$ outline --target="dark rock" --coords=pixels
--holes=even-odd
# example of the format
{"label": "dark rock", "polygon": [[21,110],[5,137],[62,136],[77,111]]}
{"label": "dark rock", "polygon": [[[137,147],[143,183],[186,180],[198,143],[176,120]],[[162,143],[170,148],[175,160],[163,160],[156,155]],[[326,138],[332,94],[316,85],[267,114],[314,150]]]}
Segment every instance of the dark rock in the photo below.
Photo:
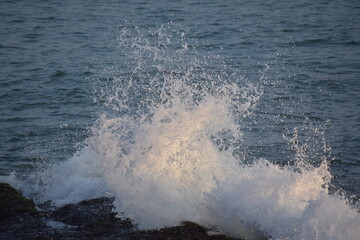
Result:
{"label": "dark rock", "polygon": [[165,228],[157,230],[145,231],[138,231],[129,219],[124,219],[118,218],[113,210],[113,203],[114,199],[104,197],[81,202],[76,204],[71,204],[55,209],[51,207],[51,203],[42,204],[41,211],[37,211],[33,201],[25,198],[16,190],[9,185],[4,183],[0,183],[0,239],[40,239],[44,240],[57,239],[99,239],[138,240],[144,239],[153,240],[211,240],[225,240],[232,239],[222,235],[217,235],[209,236],[205,228],[191,222],[184,222],[179,226]]}
{"label": "dark rock", "polygon": [[229,238],[223,235],[211,235],[213,236],[208,235],[206,229],[199,225],[195,223],[186,221],[181,224],[183,225],[178,226],[165,228],[158,230],[145,231],[141,231],[130,233],[126,240],[229,240],[234,238]]}
{"label": "dark rock", "polygon": [[25,215],[20,217],[4,219],[0,227],[0,239],[122,239],[130,233],[134,231],[134,226],[129,219],[119,219],[113,211],[112,199],[104,197],[81,202],[76,204],[71,204],[52,210],[48,203],[42,205],[43,212],[35,216],[31,215]]}
{"label": "dark rock", "polygon": [[13,217],[17,217],[27,215],[36,215],[38,212],[36,208],[35,203],[30,199],[28,199],[22,196],[21,193],[6,183],[0,183],[0,221]]}
{"label": "dark rock", "polygon": [[117,217],[115,212],[113,212],[113,203],[112,205],[114,199],[104,197],[85,201],[75,204],[71,204],[61,207],[57,209],[51,213],[50,217],[55,220],[63,223],[75,226],[79,229],[88,232],[92,234],[99,234],[113,233],[128,232],[132,230],[134,226],[129,219],[121,219]]}

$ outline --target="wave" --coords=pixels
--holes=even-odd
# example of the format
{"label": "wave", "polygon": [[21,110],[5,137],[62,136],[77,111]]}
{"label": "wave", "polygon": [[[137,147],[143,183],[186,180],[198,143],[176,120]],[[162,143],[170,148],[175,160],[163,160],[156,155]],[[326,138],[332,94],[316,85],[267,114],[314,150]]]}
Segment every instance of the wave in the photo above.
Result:
{"label": "wave", "polygon": [[[110,82],[99,81],[97,93],[104,110],[91,129],[92,135],[85,140],[82,148],[68,160],[53,164],[29,177],[26,183],[16,181],[14,174],[6,179],[29,195],[35,193],[38,203],[50,200],[56,204],[61,205],[101,196],[114,196],[117,214],[131,218],[141,230],[175,225],[184,220],[193,221],[208,227],[216,227],[222,232],[230,236],[251,239],[356,239],[360,234],[360,215],[355,207],[350,205],[345,197],[338,193],[330,193],[329,188],[332,176],[325,156],[318,165],[310,165],[306,151],[308,147],[300,143],[297,128],[289,140],[296,154],[294,159],[288,159],[292,163],[280,166],[263,158],[248,163],[232,151],[245,139],[241,120],[251,115],[262,95],[262,83],[266,77],[267,65],[257,83],[247,81],[235,74],[229,74],[226,69],[219,71],[212,69],[211,61],[219,61],[218,57],[210,57],[199,49],[187,47],[198,45],[187,38],[185,31],[173,30],[174,26],[170,24],[157,29],[122,28],[119,40],[119,46],[125,56],[133,56],[127,63],[127,68]],[[320,144],[309,142],[305,144]],[[318,134],[323,134],[315,129]]]}

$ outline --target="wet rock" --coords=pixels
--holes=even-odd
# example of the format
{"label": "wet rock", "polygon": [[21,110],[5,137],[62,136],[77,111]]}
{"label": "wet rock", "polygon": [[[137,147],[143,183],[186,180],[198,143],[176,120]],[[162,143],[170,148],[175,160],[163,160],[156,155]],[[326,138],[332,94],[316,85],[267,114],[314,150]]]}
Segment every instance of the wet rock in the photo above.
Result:
{"label": "wet rock", "polygon": [[21,193],[6,183],[0,183],[0,221],[10,218],[14,217],[18,217],[26,215],[34,215],[38,214],[35,204],[31,199],[28,199],[22,196]]}
{"label": "wet rock", "polygon": [[75,204],[69,204],[54,210],[49,207],[42,206],[43,211],[39,214],[35,216],[31,215],[21,215],[21,217],[4,219],[0,225],[0,239],[88,239],[122,239],[135,230],[133,225],[129,219],[119,219],[113,211],[112,199],[105,197],[82,202]]}
{"label": "wet rock", "polygon": [[165,228],[158,230],[144,231],[140,231],[129,234],[126,240],[229,240],[235,238],[229,238],[223,235],[211,235],[213,236],[208,235],[206,229],[199,225],[195,223],[186,221],[181,224],[183,225],[178,226]]}
{"label": "wet rock", "polygon": [[113,212],[113,203],[112,205],[114,199],[104,197],[85,201],[75,204],[71,204],[61,207],[57,209],[51,213],[50,218],[56,221],[64,223],[69,225],[74,226],[78,229],[89,234],[95,235],[114,234],[114,233],[122,235],[134,229],[134,226],[129,219],[121,219],[117,217],[115,212]]}
{"label": "wet rock", "polygon": [[37,210],[34,202],[30,199],[28,199],[21,195],[21,193],[6,183],[0,183],[0,239],[31,239],[30,236],[34,236],[39,232],[47,226],[40,220],[44,217],[41,212]]}
{"label": "wet rock", "polygon": [[153,240],[211,240],[221,240],[232,239],[222,235],[215,235],[211,236],[207,234],[207,230],[195,223],[189,222],[184,222],[179,226],[165,228],[157,230],[145,231],[139,231],[129,219],[122,219],[117,217],[113,210],[113,203],[114,199],[104,197],[67,205],[55,209],[50,207],[52,203],[46,203],[41,206],[41,211],[37,211],[33,201],[24,197],[16,190],[8,184],[0,183],[0,239],[40,239],[44,240],[57,239],[99,239],[138,240],[144,239]]}

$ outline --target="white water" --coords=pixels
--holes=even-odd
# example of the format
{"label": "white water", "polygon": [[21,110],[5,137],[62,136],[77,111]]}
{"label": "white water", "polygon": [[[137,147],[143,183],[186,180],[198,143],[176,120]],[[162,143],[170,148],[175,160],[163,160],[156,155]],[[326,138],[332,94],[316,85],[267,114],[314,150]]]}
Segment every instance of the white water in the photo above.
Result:
{"label": "white water", "polygon": [[[166,47],[173,40],[160,29],[157,33],[159,39],[163,41],[165,49],[150,44],[142,34],[138,34],[136,39],[126,37],[129,32],[124,32],[119,40],[121,47],[129,48],[136,60],[132,73],[140,78],[141,84],[132,80],[125,84],[123,79],[117,78],[112,87],[103,89],[102,94],[110,111],[101,115],[92,129],[92,136],[87,139],[82,149],[66,161],[49,166],[46,170],[35,174],[28,180],[37,183],[26,189],[28,194],[38,192],[38,202],[50,200],[59,205],[102,196],[115,196],[116,211],[134,220],[142,230],[175,225],[184,220],[193,221],[208,227],[215,226],[222,232],[231,236],[249,239],[259,239],[269,237],[273,239],[358,239],[360,235],[360,214],[348,204],[347,200],[336,194],[329,195],[328,186],[331,178],[325,158],[319,166],[309,166],[303,146],[299,145],[296,133],[290,141],[297,152],[296,159],[289,159],[294,165],[279,166],[261,158],[248,165],[232,155],[232,143],[242,140],[241,126],[238,120],[250,115],[262,93],[260,86],[248,83],[241,86],[227,82],[226,77],[207,72],[203,60],[194,57],[185,44],[179,49],[170,52]],[[149,75],[144,73],[150,67],[161,73],[146,79]],[[185,58],[190,56],[194,62],[189,63]],[[148,80],[147,88],[142,85]],[[197,82],[197,78],[206,80]]]}

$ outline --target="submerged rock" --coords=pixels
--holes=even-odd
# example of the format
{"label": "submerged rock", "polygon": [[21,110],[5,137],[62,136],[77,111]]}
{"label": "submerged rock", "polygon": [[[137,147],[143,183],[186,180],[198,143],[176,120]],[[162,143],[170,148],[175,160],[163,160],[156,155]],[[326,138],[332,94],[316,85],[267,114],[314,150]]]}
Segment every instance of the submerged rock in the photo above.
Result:
{"label": "submerged rock", "polygon": [[137,230],[135,225],[128,219],[118,218],[113,210],[113,203],[114,199],[104,197],[85,201],[75,204],[69,204],[55,209],[43,207],[44,210],[38,211],[33,201],[24,197],[15,189],[8,184],[0,183],[0,239],[107,239],[130,240],[146,239],[151,240],[208,240],[218,240],[233,239],[222,235],[208,235],[206,229],[195,223],[189,222],[184,222],[179,226],[165,228],[157,230],[145,231],[141,231]]}

